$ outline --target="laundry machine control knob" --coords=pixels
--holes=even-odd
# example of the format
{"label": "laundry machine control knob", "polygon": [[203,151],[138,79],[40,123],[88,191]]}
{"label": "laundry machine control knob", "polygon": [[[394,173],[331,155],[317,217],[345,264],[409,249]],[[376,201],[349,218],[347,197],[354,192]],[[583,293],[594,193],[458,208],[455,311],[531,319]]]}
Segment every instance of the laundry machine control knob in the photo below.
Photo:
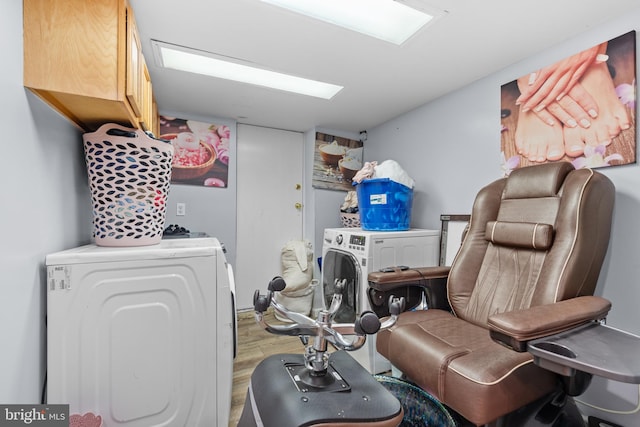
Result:
{"label": "laundry machine control knob", "polygon": [[336,243],[338,244],[342,244],[343,242],[343,236],[340,234],[336,236]]}

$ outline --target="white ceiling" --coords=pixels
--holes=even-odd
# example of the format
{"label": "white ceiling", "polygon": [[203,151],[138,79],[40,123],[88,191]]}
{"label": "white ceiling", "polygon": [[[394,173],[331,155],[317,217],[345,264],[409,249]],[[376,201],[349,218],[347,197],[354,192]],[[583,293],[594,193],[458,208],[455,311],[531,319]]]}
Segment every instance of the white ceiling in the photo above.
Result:
{"label": "white ceiling", "polygon": [[[397,46],[269,5],[257,0],[131,0],[160,112],[177,112],[207,117],[232,118],[244,123],[291,130],[304,131],[317,127],[354,132],[369,129],[438,97],[455,90],[639,7],[638,0],[420,0],[430,7],[445,11],[446,15],[422,30],[402,46]],[[152,39],[242,59],[273,70],[345,86],[343,90],[329,101],[156,67],[150,43]]]}

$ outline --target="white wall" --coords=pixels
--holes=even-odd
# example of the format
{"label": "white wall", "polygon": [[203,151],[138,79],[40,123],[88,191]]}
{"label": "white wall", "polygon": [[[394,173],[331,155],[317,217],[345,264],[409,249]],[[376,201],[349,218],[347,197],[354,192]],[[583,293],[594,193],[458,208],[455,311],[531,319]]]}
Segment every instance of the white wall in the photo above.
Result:
{"label": "white wall", "polygon": [[0,402],[4,404],[15,403],[39,403],[46,361],[45,320],[46,301],[44,260],[47,253],[65,249],[89,242],[91,234],[91,208],[82,150],[82,133],[22,86],[22,0],[4,0],[0,16],[0,37],[3,55],[3,67],[0,85],[0,126],[3,130],[2,141],[0,200],[1,200],[0,265],[1,276],[0,285]]}
{"label": "white wall", "polygon": [[[564,42],[549,50],[480,80],[468,86],[368,131],[367,147],[364,151],[365,160],[383,160],[392,158],[398,161],[416,181],[412,226],[423,228],[439,228],[441,213],[458,214],[470,212],[474,196],[481,187],[502,175],[500,167],[500,86],[534,70],[599,43],[639,28],[640,10],[635,10],[624,17]],[[596,293],[612,300],[613,308],[608,318],[608,324],[640,335],[640,264],[637,259],[640,252],[640,167],[636,164],[599,170],[611,178],[617,189],[611,243]],[[620,411],[634,411],[638,402],[638,387],[616,383],[605,384],[595,379],[595,383],[583,398],[585,401]],[[625,415],[602,412],[601,417],[627,426],[640,425],[640,414]],[[452,67],[473,66],[460,58]]]}

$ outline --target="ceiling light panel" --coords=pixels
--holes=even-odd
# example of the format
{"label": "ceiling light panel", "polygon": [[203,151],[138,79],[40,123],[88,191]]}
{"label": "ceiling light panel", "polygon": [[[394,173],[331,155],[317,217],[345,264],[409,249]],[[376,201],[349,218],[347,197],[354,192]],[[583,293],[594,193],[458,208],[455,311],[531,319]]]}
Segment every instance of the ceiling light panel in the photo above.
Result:
{"label": "ceiling light panel", "polygon": [[325,99],[332,99],[343,87],[338,85],[308,79],[269,70],[244,61],[238,60],[206,52],[152,40],[153,51],[157,66],[188,72],[265,87]]}
{"label": "ceiling light panel", "polygon": [[402,44],[434,18],[435,15],[409,6],[403,2],[391,0],[261,0],[264,2],[277,6],[333,24],[398,45]]}

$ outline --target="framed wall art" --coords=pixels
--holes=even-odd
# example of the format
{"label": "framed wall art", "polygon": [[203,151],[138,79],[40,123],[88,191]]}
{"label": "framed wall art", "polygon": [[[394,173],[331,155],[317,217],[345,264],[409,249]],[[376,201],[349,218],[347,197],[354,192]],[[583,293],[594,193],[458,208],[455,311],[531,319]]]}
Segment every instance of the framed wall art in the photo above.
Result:
{"label": "framed wall art", "polygon": [[363,162],[363,142],[361,141],[340,137],[318,132],[316,134],[314,156],[314,164],[312,184],[314,188],[347,191],[354,190],[351,181],[357,172],[362,168]]}
{"label": "framed wall art", "polygon": [[172,184],[179,184],[226,188],[228,184],[229,144],[231,130],[228,126],[170,117],[160,116],[160,138],[168,140],[174,145],[174,157],[172,165]]}
{"label": "framed wall art", "polygon": [[636,163],[636,32],[632,31],[592,47],[550,65],[531,72],[501,87],[501,150],[503,158],[502,167],[505,175],[515,168],[540,163],[560,161],[571,161],[576,168],[596,168]]}
{"label": "framed wall art", "polygon": [[440,255],[439,266],[451,266],[454,259],[461,246],[463,238],[466,232],[471,216],[467,214],[454,215],[450,214],[443,214],[440,216],[441,222],[440,245]]}

